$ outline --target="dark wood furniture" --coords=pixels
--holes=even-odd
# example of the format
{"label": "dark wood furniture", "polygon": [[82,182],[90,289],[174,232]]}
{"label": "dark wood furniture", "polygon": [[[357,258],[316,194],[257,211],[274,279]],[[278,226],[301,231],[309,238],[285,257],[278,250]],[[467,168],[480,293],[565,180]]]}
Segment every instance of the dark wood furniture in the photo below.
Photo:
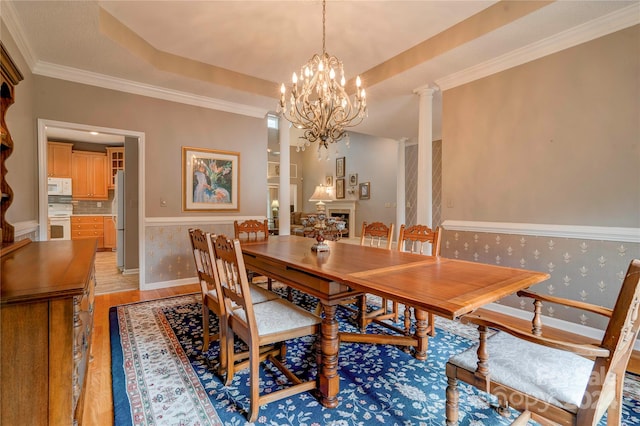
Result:
{"label": "dark wood furniture", "polygon": [[94,267],[96,239],[74,241],[32,242],[3,256],[1,260],[1,327],[0,386],[2,397],[1,402],[0,423],[8,425],[70,425],[82,423],[83,398],[92,336],[94,290],[95,286]]}
{"label": "dark wood furniture", "polygon": [[[640,260],[632,260],[613,309],[577,301],[523,291],[518,292],[519,296],[533,299],[535,308],[531,330],[521,330],[476,314],[467,315],[462,319],[479,325],[480,342],[477,346],[451,358],[446,367],[448,380],[446,413],[448,426],[458,425],[458,395],[457,382],[461,380],[498,397],[500,413],[507,415],[510,407],[522,412],[513,424],[524,425],[531,419],[544,424],[583,425],[597,425],[606,411],[608,425],[620,425],[624,375],[640,326]],[[553,303],[609,317],[609,323],[601,342],[593,344],[579,344],[543,336],[541,315],[543,302]],[[488,327],[500,330],[497,335],[487,339]]]}
{"label": "dark wood furniture", "polygon": [[[242,242],[245,265],[250,269],[271,277],[318,298],[324,313],[321,329],[322,365],[317,383],[323,405],[332,408],[337,406],[337,395],[339,391],[339,379],[337,366],[339,345],[338,325],[335,316],[337,305],[342,301],[362,293],[370,293],[406,304],[414,308],[416,320],[415,336],[381,336],[379,343],[401,344],[415,347],[415,356],[419,359],[426,360],[428,340],[427,312],[432,312],[447,318],[453,319],[549,278],[549,274],[537,272],[421,255],[393,250],[387,250],[329,241],[330,251],[318,253],[311,252],[312,239],[296,236],[274,236],[263,242]],[[375,335],[362,335],[372,340]]]}
{"label": "dark wood furniture", "polygon": [[7,110],[14,102],[14,88],[23,78],[23,77],[16,65],[10,57],[3,44],[0,43],[0,102],[1,106],[0,111],[0,134],[1,138],[0,153],[0,170],[1,174],[0,187],[1,192],[0,207],[0,240],[3,245],[9,245],[14,242],[14,227],[6,221],[5,216],[7,211],[13,200],[13,192],[5,177],[7,173],[6,161],[13,151],[14,144],[5,119]]}

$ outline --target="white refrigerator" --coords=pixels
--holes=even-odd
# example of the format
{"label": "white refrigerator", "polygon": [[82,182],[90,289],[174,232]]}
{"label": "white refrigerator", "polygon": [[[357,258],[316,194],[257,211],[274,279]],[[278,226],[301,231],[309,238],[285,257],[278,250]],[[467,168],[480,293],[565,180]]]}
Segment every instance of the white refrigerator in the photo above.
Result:
{"label": "white refrigerator", "polygon": [[125,247],[124,233],[125,225],[125,191],[124,185],[125,171],[118,171],[116,177],[116,182],[114,198],[116,219],[116,251],[117,267],[122,271],[124,271]]}

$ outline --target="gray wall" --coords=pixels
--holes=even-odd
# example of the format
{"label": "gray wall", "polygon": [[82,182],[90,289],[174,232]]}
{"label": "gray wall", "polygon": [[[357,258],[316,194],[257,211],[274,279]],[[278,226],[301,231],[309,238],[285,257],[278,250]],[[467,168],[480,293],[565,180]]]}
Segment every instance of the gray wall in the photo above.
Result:
{"label": "gray wall", "polygon": [[632,227],[640,227],[640,79],[639,54],[640,26],[636,26],[444,92],[443,99],[443,219],[508,222]]}
{"label": "gray wall", "polygon": [[[533,289],[539,292],[612,307],[631,258],[640,258],[640,245],[637,241],[637,230],[640,226],[640,108],[640,26],[635,26],[520,66],[443,92],[443,220],[475,222],[511,222],[524,225],[521,230],[510,233],[444,230],[442,256],[547,272],[551,278]],[[542,224],[599,227],[606,233],[611,227],[634,228],[636,238],[580,237],[527,234],[527,224]],[[544,314],[587,326],[603,329],[606,321],[598,316],[546,304]],[[531,302],[512,296],[500,301],[505,306],[531,311]]]}
{"label": "gray wall", "polygon": [[[145,217],[160,217],[229,215],[229,212],[182,212],[182,146],[233,151],[240,153],[240,192],[239,215],[265,215],[264,206],[266,202],[266,180],[256,181],[255,176],[266,176],[266,161],[267,133],[266,120],[186,105],[50,78],[37,76],[36,81],[38,92],[35,114],[39,118],[129,130],[145,133]],[[167,207],[161,207],[160,199],[167,199]]]}

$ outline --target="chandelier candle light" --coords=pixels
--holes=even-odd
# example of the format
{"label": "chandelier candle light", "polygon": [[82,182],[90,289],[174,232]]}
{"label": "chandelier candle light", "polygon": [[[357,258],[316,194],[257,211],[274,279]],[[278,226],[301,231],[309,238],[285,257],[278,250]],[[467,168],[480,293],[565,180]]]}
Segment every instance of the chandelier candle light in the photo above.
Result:
{"label": "chandelier candle light", "polygon": [[[281,85],[281,95],[279,110],[287,120],[300,129],[304,129],[304,136],[305,142],[302,149],[317,141],[319,155],[322,148],[327,148],[330,143],[338,142],[347,135],[345,128],[355,126],[361,122],[367,114],[366,95],[359,76],[356,79],[355,99],[353,103],[345,90],[345,80],[342,62],[334,56],[330,56],[325,50],[325,34],[326,0],[323,0],[323,21],[322,55],[315,54],[306,64],[301,67],[300,75],[293,73],[289,105],[287,106],[285,84]],[[340,73],[340,82],[337,81],[337,73]]]}

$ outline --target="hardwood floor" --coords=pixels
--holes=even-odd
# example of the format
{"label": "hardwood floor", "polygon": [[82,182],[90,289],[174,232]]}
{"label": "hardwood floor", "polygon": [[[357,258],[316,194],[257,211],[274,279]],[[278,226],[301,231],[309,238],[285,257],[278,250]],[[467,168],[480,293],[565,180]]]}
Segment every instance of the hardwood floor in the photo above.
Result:
{"label": "hardwood floor", "polygon": [[122,304],[167,297],[200,291],[200,285],[196,284],[156,290],[144,291],[133,290],[96,295],[94,309],[94,329],[92,340],[91,356],[86,385],[85,405],[83,419],[83,425],[92,426],[113,425],[113,403],[111,381],[110,338],[108,313],[110,307]]}

